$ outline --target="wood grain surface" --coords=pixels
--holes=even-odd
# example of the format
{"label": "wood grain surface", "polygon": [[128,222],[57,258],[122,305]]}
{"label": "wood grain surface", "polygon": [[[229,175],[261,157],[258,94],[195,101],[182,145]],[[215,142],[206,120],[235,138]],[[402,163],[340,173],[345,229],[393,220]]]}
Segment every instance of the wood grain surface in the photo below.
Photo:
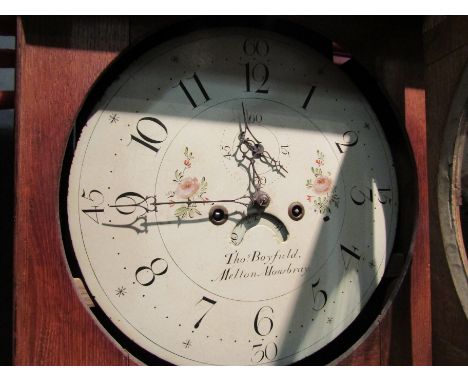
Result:
{"label": "wood grain surface", "polygon": [[439,217],[438,202],[438,187],[437,182],[442,144],[446,135],[446,127],[450,108],[462,74],[468,67],[468,16],[433,16],[426,19],[424,31],[424,37],[427,109],[427,145],[430,151],[428,158],[428,172],[430,232],[432,300],[433,342],[433,354],[434,364],[441,365],[468,365],[468,321],[456,292],[450,272],[445,252],[441,230],[441,222]]}
{"label": "wood grain surface", "polygon": [[405,88],[405,123],[413,149],[418,172],[419,198],[419,214],[418,225],[415,238],[412,264],[410,276],[411,284],[411,312],[412,360],[414,365],[432,365],[432,359],[431,299],[430,276],[429,222],[428,186],[427,171],[426,119],[425,98],[425,93],[423,89]]}
{"label": "wood grain surface", "polygon": [[[67,267],[62,245],[58,212],[59,179],[64,152],[74,119],[88,90],[101,72],[128,43],[128,24],[125,20],[118,22],[112,18],[109,23],[105,17],[90,24],[79,17],[67,18],[48,17],[19,19],[18,37],[18,55],[16,147],[16,216],[14,247],[15,290],[15,340],[14,365],[128,365],[128,355],[112,340],[105,335],[79,299]],[[74,27],[54,36],[57,46],[50,46],[48,37],[51,25],[55,26],[68,23]],[[109,49],[95,50],[93,46],[96,39],[109,42]],[[80,49],[74,49],[75,42]]]}

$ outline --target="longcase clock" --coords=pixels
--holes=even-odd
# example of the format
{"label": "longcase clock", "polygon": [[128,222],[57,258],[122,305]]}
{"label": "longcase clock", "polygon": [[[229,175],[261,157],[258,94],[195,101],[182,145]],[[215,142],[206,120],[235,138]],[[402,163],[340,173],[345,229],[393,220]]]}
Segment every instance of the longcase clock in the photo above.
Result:
{"label": "longcase clock", "polygon": [[[405,91],[406,119],[402,122],[391,101],[368,71],[354,59],[335,60],[331,37],[312,32],[314,21],[254,18],[245,20],[176,19],[155,29],[146,26],[146,19],[111,18],[71,19],[70,39],[50,38],[47,19],[19,19],[18,195],[16,235],[16,363],[63,364],[212,364],[216,365],[429,363],[429,358],[415,356],[414,337],[394,355],[391,342],[405,341],[405,325],[391,316],[394,311],[410,315],[412,300],[419,299],[407,275],[420,272],[410,259],[425,259],[424,238],[414,238],[424,184],[418,183],[421,156],[414,159],[408,135],[423,126],[421,93]],[[46,72],[43,88],[30,85],[32,78]],[[65,30],[65,23],[52,27]],[[75,40],[74,30],[83,30]],[[34,346],[25,346],[35,336]],[[128,36],[136,42],[128,47]]]}

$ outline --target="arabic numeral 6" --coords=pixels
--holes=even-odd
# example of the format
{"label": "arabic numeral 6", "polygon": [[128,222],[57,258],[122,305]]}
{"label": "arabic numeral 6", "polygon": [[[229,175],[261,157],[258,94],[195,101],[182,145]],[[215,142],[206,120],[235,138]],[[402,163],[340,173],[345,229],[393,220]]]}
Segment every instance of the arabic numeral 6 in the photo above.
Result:
{"label": "arabic numeral 6", "polygon": [[268,312],[274,313],[272,308],[268,306],[263,306],[265,307],[260,308],[255,317],[254,324],[254,329],[257,334],[261,336],[266,336],[272,332],[273,326],[273,319],[267,316]]}

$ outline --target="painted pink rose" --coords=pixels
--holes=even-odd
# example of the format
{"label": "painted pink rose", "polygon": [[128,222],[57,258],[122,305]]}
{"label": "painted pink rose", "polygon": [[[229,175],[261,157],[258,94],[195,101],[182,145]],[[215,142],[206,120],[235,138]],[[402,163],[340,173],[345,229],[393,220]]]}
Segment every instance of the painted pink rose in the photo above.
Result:
{"label": "painted pink rose", "polygon": [[322,194],[327,193],[330,191],[331,187],[331,179],[325,176],[319,176],[317,177],[316,177],[312,185],[312,189],[318,194]]}
{"label": "painted pink rose", "polygon": [[188,199],[194,195],[199,189],[200,185],[198,179],[195,177],[189,178],[191,177],[186,177],[182,179],[177,188],[176,193],[177,196],[184,199]]}

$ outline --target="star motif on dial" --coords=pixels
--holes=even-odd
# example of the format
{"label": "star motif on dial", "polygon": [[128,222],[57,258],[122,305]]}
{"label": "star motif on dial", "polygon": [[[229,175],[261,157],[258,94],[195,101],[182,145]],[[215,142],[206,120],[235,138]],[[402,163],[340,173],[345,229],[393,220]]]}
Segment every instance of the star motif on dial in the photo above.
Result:
{"label": "star motif on dial", "polygon": [[368,264],[370,268],[374,268],[375,266],[374,262],[373,261],[369,261]]}
{"label": "star motif on dial", "polygon": [[127,292],[126,288],[122,286],[122,287],[117,288],[116,291],[116,296],[120,297],[125,295]]}
{"label": "star motif on dial", "polygon": [[333,317],[328,317],[327,320],[327,324],[331,324],[333,321]]}
{"label": "star motif on dial", "polygon": [[364,123],[364,128],[369,129],[370,128],[370,124],[367,122]]}
{"label": "star motif on dial", "polygon": [[182,343],[186,349],[190,348],[192,345],[191,341],[190,340],[189,338],[187,341],[186,339],[186,341]]}
{"label": "star motif on dial", "polygon": [[119,120],[119,119],[117,114],[113,114],[109,116],[109,120],[111,124],[114,123],[114,124],[118,122]]}

